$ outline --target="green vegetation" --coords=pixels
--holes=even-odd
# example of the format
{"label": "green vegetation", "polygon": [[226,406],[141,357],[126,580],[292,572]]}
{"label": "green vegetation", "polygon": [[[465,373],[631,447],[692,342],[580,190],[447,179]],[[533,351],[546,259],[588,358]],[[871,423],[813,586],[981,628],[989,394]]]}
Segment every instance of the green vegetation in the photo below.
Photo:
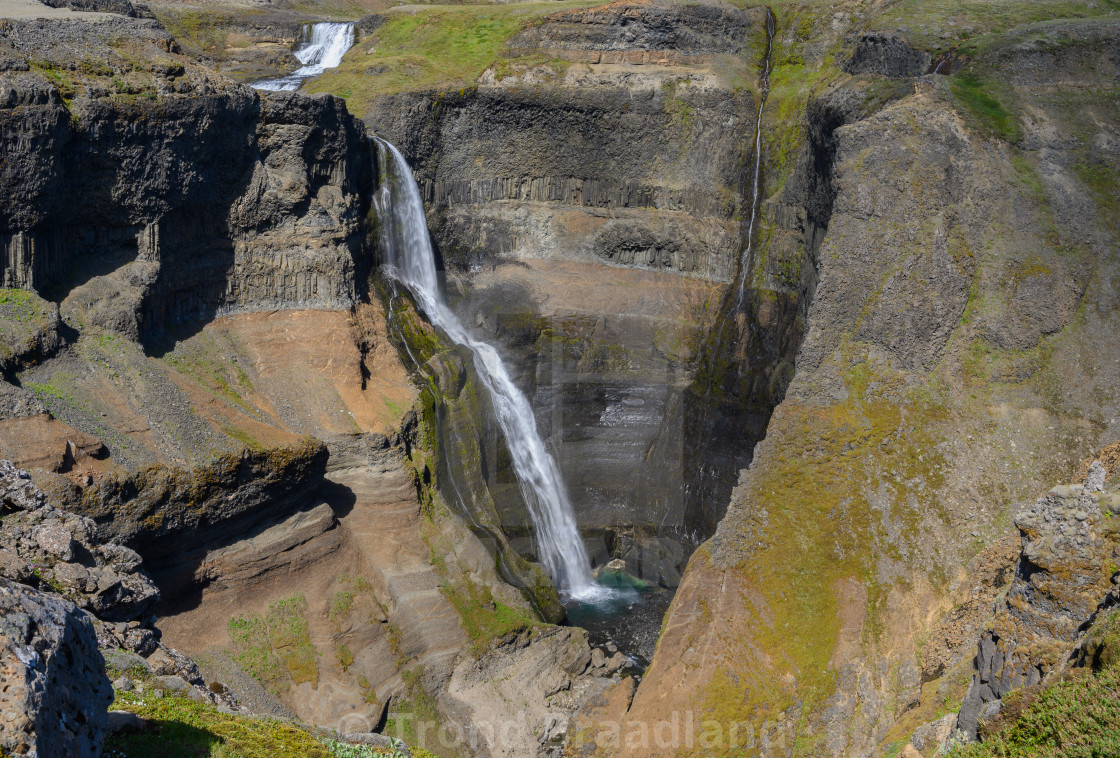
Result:
{"label": "green vegetation", "polygon": [[[440,590],[459,613],[461,624],[471,641],[471,648],[475,655],[481,655],[489,646],[491,642],[519,629],[532,627],[539,622],[534,618],[495,599],[489,587],[479,587],[465,574],[453,582],[446,579],[440,585]],[[446,567],[440,574],[446,575]]]}
{"label": "green vegetation", "polygon": [[1073,169],[1077,176],[1088,189],[1102,211],[1101,221],[1115,233],[1120,231],[1120,199],[1116,190],[1120,183],[1120,168],[1105,163],[1099,156],[1094,154],[1074,165]]}
{"label": "green vegetation", "polygon": [[1120,668],[1110,666],[1095,674],[1081,668],[1052,685],[1015,691],[1003,699],[1003,710],[993,722],[982,725],[981,734],[983,741],[955,749],[949,754],[950,758],[1099,758],[1120,755]]}
{"label": "green vegetation", "polygon": [[275,694],[283,694],[290,684],[309,682],[316,687],[318,682],[318,656],[310,640],[307,617],[308,603],[301,594],[273,603],[263,618],[253,615],[233,617],[229,623],[229,634],[234,650],[234,658],[242,667]]}
{"label": "green vegetation", "polygon": [[[430,739],[439,732],[443,719],[435,700],[426,690],[423,683],[424,671],[422,665],[415,668],[403,670],[401,676],[405,686],[405,693],[394,698],[382,733],[395,739],[401,740],[410,745],[413,755],[419,758],[457,758],[456,754],[441,746],[437,753],[434,745],[425,745],[425,739]],[[418,733],[417,724],[424,724],[423,734]]]}
{"label": "green vegetation", "polygon": [[332,598],[328,614],[331,621],[337,628],[341,626],[342,622],[349,618],[354,602],[354,592],[349,590],[339,590]]}
{"label": "green vegetation", "polygon": [[[314,731],[301,725],[273,718],[223,713],[213,705],[176,694],[157,698],[146,693],[118,692],[111,709],[129,711],[153,722],[153,727],[141,734],[109,734],[105,744],[105,755],[121,758],[404,758],[404,751],[364,745],[353,745],[317,736]],[[414,758],[427,758],[429,752],[412,750]]]}
{"label": "green vegetation", "polygon": [[63,100],[65,106],[69,109],[72,100],[77,93],[78,86],[67,69],[55,66],[52,62],[44,60],[31,60],[30,64],[31,70],[43,75],[55,86]]}
{"label": "green vegetation", "polygon": [[233,17],[213,12],[201,12],[197,10],[179,10],[173,6],[157,5],[155,11],[158,19],[171,34],[182,44],[213,56],[221,57],[225,50],[228,29],[234,21]]}
{"label": "green vegetation", "polygon": [[[546,15],[570,8],[587,7],[597,3],[586,0],[568,0],[554,3],[520,3],[508,5],[434,5],[389,13],[385,24],[349,52],[338,68],[325,73],[306,85],[309,92],[328,92],[345,97],[352,113],[363,116],[377,96],[401,91],[430,89],[463,91],[473,85],[485,69],[504,56],[506,43],[523,27]],[[502,73],[510,71],[507,63]]]}
{"label": "green vegetation", "polygon": [[223,345],[211,334],[201,333],[189,339],[178,343],[163,359],[167,364],[215,396],[220,397],[255,416],[256,409],[241,395],[251,393],[254,388],[248,376],[238,363],[236,356],[224,357],[231,351],[236,351],[236,346],[227,340]]}
{"label": "green vegetation", "polygon": [[23,360],[34,358],[43,336],[49,325],[52,311],[51,306],[32,292],[20,289],[0,288],[0,370],[5,370],[11,367],[7,364],[14,359]]}
{"label": "green vegetation", "polygon": [[106,739],[105,754],[130,758],[197,758],[203,756],[214,758],[331,758],[328,748],[308,731],[286,721],[221,713],[212,705],[177,695],[158,698],[129,692],[119,692],[112,708],[129,711],[155,722],[155,728],[138,734],[113,734]]}
{"label": "green vegetation", "polygon": [[788,708],[795,699],[792,691],[772,685],[786,672],[796,678],[796,696],[811,710],[833,691],[835,671],[829,666],[840,627],[838,593],[842,582],[852,580],[868,588],[864,645],[877,644],[881,604],[891,586],[882,584],[877,569],[879,559],[903,560],[899,545],[887,537],[889,528],[900,528],[906,533],[920,533],[924,519],[943,517],[934,493],[944,484],[945,461],[937,447],[939,422],[945,418],[945,408],[905,387],[902,376],[874,370],[868,363],[848,359],[847,365],[837,367],[847,384],[848,399],[831,405],[795,404],[787,399],[768,442],[772,465],[756,471],[743,498],[754,512],[765,512],[767,521],[736,525],[735,532],[752,535],[750,559],[732,568],[742,585],[757,588],[765,607],[740,631],[766,651],[782,651],[772,670],[749,667],[719,672],[703,692],[703,710],[724,723],[749,721],[758,723]]}
{"label": "green vegetation", "polygon": [[1019,129],[1017,120],[1013,114],[1007,110],[995,96],[1003,87],[990,80],[986,80],[973,73],[966,72],[957,76],[952,87],[953,93],[971,115],[972,126],[977,127],[984,134],[1001,138],[1009,142],[1016,142],[1019,138]]}
{"label": "green vegetation", "polygon": [[1035,22],[1057,19],[1105,16],[1120,9],[1119,0],[903,0],[872,21],[871,27],[879,29],[894,29],[902,26],[907,28],[910,41],[930,51],[942,49],[948,44],[957,43]]}

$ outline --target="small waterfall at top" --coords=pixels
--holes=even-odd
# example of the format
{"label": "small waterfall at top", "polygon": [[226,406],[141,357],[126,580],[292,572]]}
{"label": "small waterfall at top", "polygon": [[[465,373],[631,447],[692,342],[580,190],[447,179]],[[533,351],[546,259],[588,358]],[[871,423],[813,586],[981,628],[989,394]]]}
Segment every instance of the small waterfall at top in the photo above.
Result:
{"label": "small waterfall at top", "polygon": [[[710,357],[713,362],[718,358],[720,341],[729,316],[741,310],[745,294],[745,286],[751,263],[755,234],[755,226],[760,214],[761,207],[760,188],[762,118],[769,93],[773,41],[776,30],[776,17],[771,9],[767,7],[767,47],[760,76],[761,86],[760,99],[755,128],[751,202],[749,209],[749,220],[745,246],[740,259],[735,304],[725,312],[715,333],[716,341]],[[709,380],[709,392],[712,387]]]}
{"label": "small waterfall at top", "polygon": [[304,80],[338,66],[343,56],[354,43],[354,23],[325,22],[313,24],[309,41],[304,43],[294,56],[303,64],[301,68],[284,77],[257,82],[251,85],[257,89],[275,91],[292,91],[297,89]]}
{"label": "small waterfall at top", "polygon": [[610,591],[595,583],[587,556],[561,474],[538,431],[530,402],[514,383],[495,347],[472,337],[445,302],[439,284],[421,196],[409,166],[394,146],[376,137],[381,185],[373,200],[378,217],[379,240],[386,259],[387,273],[409,289],[432,324],[441,329],[452,341],[469,349],[479,378],[489,392],[500,427],[506,437],[518,482],[535,526],[539,557],[563,597],[590,602],[610,596]]}

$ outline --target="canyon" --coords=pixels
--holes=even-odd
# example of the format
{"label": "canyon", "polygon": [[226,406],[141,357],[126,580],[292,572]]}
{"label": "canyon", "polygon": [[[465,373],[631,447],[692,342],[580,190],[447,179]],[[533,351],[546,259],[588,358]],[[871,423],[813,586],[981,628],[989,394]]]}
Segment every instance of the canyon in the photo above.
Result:
{"label": "canyon", "polygon": [[[262,714],[330,730],[333,739],[440,756],[679,755],[854,756],[973,755],[1005,737],[1043,687],[1096,686],[1114,674],[1117,480],[1120,127],[1120,7],[1114,2],[785,2],[764,6],[714,0],[334,6],[90,2],[36,12],[29,0],[0,25],[0,285],[1,605],[33,625],[0,629],[3,664],[37,682],[20,644],[83,661],[90,698],[57,706],[83,713],[74,755],[132,744],[102,722],[108,706],[155,719],[149,695],[182,686],[183,699],[250,722]],[[0,747],[17,755],[54,755],[56,732],[33,719],[0,722]],[[327,24],[353,46],[288,92],[268,89],[307,62],[292,53],[327,43]],[[403,274],[401,218],[410,186],[410,239],[427,238],[423,273]],[[525,483],[529,458],[556,497]],[[146,694],[117,687],[127,673]]]}

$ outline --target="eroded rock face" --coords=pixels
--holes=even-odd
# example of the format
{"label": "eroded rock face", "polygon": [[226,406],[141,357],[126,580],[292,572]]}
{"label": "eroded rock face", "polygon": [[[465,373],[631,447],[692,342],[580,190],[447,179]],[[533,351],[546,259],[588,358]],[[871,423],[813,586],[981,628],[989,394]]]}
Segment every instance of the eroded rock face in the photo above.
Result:
{"label": "eroded rock face", "polygon": [[683,6],[661,0],[651,2],[620,2],[594,8],[560,12],[520,33],[509,44],[514,48],[546,49],[550,51],[594,51],[608,54],[606,59],[598,55],[596,61],[613,62],[608,53],[631,53],[641,51],[662,51],[684,56],[742,53],[748,46],[748,35],[752,27],[752,13],[726,3],[711,0]]}
{"label": "eroded rock face", "polygon": [[569,731],[569,716],[619,680],[610,678],[622,667],[623,656],[617,653],[609,663],[602,650],[589,648],[585,631],[573,628],[552,628],[539,632],[525,631],[502,640],[478,660],[463,660],[455,668],[440,703],[469,726],[462,739],[477,753],[495,757],[560,756]]}
{"label": "eroded rock face", "polygon": [[130,476],[102,479],[82,491],[74,507],[97,522],[105,534],[140,551],[147,560],[167,559],[203,545],[233,539],[254,524],[297,511],[311,503],[322,484],[329,454],[324,443],[308,437],[295,444],[264,451],[249,451],[220,457],[194,472],[175,466],[154,466]]}
{"label": "eroded rock face", "polygon": [[[786,187],[808,213],[776,209],[791,222],[831,209],[820,242],[795,374],[714,536],[692,556],[664,625],[655,657],[624,715],[647,725],[678,711],[751,724],[758,754],[786,755],[798,739],[823,756],[879,755],[891,724],[922,701],[923,677],[959,667],[974,652],[959,637],[975,628],[978,605],[1000,591],[999,571],[985,580],[960,623],[939,624],[952,610],[951,596],[973,581],[964,569],[982,545],[993,542],[1009,508],[1071,471],[1089,446],[1115,438],[1112,353],[1116,346],[1113,209],[1078,178],[1074,166],[1087,159],[1116,170],[1115,101],[1099,102],[1115,75],[1115,27],[1102,23],[1063,27],[1091,52],[1057,46],[1050,28],[1025,30],[987,70],[1006,75],[1022,108],[1017,156],[956,99],[944,76],[919,79],[911,93],[861,120],[821,119],[820,153],[803,155],[806,169],[820,168],[832,156],[831,172],[791,176]],[[1097,565],[1070,565],[1075,586],[1064,600],[1048,597],[1042,584],[1021,587],[1066,618],[1049,632],[1067,635],[1096,607],[1107,579]],[[1065,510],[1063,544],[1092,549],[1096,514],[1082,505]],[[1093,254],[1069,259],[1037,219],[1051,212],[1063,241],[1083,240]],[[1012,158],[1027,160],[1042,190],[1035,194],[1018,190]],[[944,635],[926,672],[916,642],[932,632]],[[986,675],[992,681],[1020,668],[992,652]],[[1036,363],[1022,356],[1048,340],[1063,348]],[[1048,95],[1061,81],[1075,106],[1055,106]],[[1077,148],[1060,137],[1080,127],[1094,135]],[[1072,304],[1079,297],[1091,302],[1086,323],[1078,324]],[[1045,563],[1053,542],[1045,536],[1031,553]],[[1052,380],[1064,399],[1052,404],[1040,386]],[[947,392],[929,404],[917,396],[933,385]],[[807,699],[817,683],[829,692],[814,703]],[[1039,513],[1022,525],[1038,530]]]}
{"label": "eroded rock face", "polygon": [[100,753],[107,726],[107,708],[113,697],[90,617],[67,600],[0,578],[0,748],[9,753],[31,757],[72,756],[76,758],[96,758]]}
{"label": "eroded rock face", "polygon": [[844,64],[845,69],[851,74],[877,74],[894,77],[901,76],[914,76],[925,73],[930,64],[931,56],[924,51],[911,48],[901,34],[890,32],[870,32],[861,35],[856,42],[851,56]]}
{"label": "eroded rock face", "polygon": [[[8,70],[3,77],[0,116],[7,134],[29,135],[7,146],[8,160],[0,174],[5,200],[0,210],[3,284],[52,293],[61,302],[63,318],[73,326],[96,325],[136,339],[159,332],[172,322],[236,311],[278,307],[346,308],[355,303],[364,217],[372,171],[363,131],[339,100],[284,94],[262,100],[255,92],[226,80],[181,54],[173,39],[154,21],[116,18],[95,25],[71,20],[11,23],[0,32],[0,54],[19,62],[30,56],[65,71],[85,60],[64,94],[47,78],[31,71]],[[131,56],[123,56],[113,46],[116,38],[130,39]],[[134,97],[113,97],[112,87],[127,89]]]}

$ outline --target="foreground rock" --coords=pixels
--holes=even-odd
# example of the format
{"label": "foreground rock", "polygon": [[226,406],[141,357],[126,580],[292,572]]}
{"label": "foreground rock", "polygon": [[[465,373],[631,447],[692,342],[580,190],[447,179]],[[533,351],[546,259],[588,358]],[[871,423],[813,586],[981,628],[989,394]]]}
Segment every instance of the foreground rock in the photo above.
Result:
{"label": "foreground rock", "polygon": [[[112,696],[99,647],[108,657],[113,671],[143,671],[147,677],[170,677],[182,682],[183,692],[211,703],[234,706],[232,698],[209,690],[195,662],[161,643],[153,612],[160,593],[142,568],[139,554],[115,542],[100,542],[93,520],[53,507],[31,480],[29,473],[0,460],[0,513],[4,519],[0,537],[0,579],[8,591],[2,633],[10,637],[13,654],[24,668],[4,669],[17,680],[7,691],[24,705],[14,705],[12,713],[25,714],[2,728],[46,738],[58,731],[61,740],[67,733],[48,724],[89,724],[76,730],[98,744],[104,728],[105,707]],[[61,675],[50,668],[52,656],[62,655],[55,667],[68,671]],[[82,741],[72,755],[88,755]],[[45,751],[40,755],[71,755],[60,748],[60,752]],[[111,693],[100,703],[102,684]],[[23,696],[18,681],[28,681]],[[63,717],[68,708],[77,715]]]}
{"label": "foreground rock", "polygon": [[589,648],[585,631],[573,628],[553,628],[538,632],[525,631],[502,640],[478,660],[469,659],[457,664],[442,702],[451,711],[461,713],[460,721],[470,725],[462,740],[476,753],[505,758],[559,755],[568,737],[570,716],[587,701],[599,695],[611,682],[610,676],[621,666],[606,663],[601,650]]}
{"label": "foreground rock", "polygon": [[95,523],[91,519],[60,510],[48,504],[46,497],[31,481],[30,475],[6,461],[0,461],[0,507],[4,515],[3,529],[0,533],[0,576],[13,581],[57,592],[106,622],[152,622],[154,607],[159,598],[159,592],[141,569],[141,558],[134,551],[114,543],[99,543]]}
{"label": "foreground rock", "polygon": [[97,644],[91,617],[70,601],[0,578],[0,752],[34,757],[71,756],[75,758],[94,758],[99,755],[107,727],[107,707],[112,700],[112,691]]}

